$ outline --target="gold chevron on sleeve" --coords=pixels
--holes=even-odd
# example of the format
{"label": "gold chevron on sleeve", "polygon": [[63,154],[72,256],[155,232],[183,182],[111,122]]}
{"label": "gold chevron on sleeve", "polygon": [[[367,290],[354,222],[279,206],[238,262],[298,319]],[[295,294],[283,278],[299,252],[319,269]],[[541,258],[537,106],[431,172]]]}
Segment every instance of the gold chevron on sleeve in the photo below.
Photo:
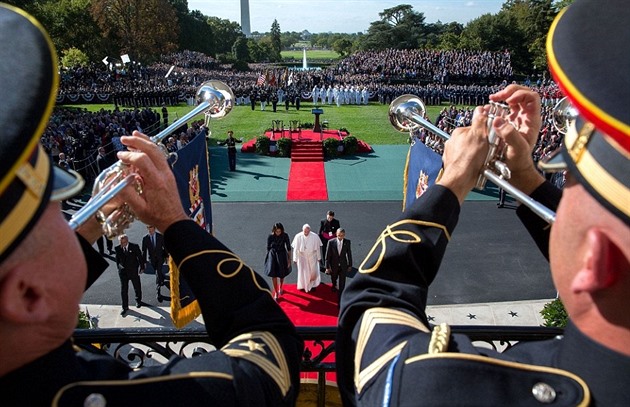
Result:
{"label": "gold chevron on sleeve", "polygon": [[246,333],[234,338],[226,345],[220,351],[231,357],[244,359],[256,365],[268,375],[277,385],[283,397],[287,394],[291,386],[289,368],[283,351],[278,341],[270,332],[256,332]]}
{"label": "gold chevron on sleeve", "polygon": [[373,308],[368,310],[364,313],[358,335],[354,361],[354,368],[355,374],[354,379],[356,392],[360,393],[365,385],[388,363],[396,356],[407,343],[407,341],[403,341],[387,351],[363,369],[361,363],[365,349],[376,326],[381,325],[401,325],[414,328],[422,332],[429,333],[430,331],[419,319],[407,313],[393,309],[383,308]]}
{"label": "gold chevron on sleeve", "polygon": [[[380,235],[360,266],[358,272],[366,274],[372,273],[379,268],[387,250],[387,244],[386,237],[394,241],[400,243],[414,244],[422,241],[421,237],[416,233],[409,230],[397,230],[397,228],[403,225],[415,225],[427,227],[437,228],[442,230],[448,241],[451,237],[446,226],[437,223],[418,220],[404,219],[386,227]],[[366,265],[379,245],[381,247],[380,252],[374,266],[366,269]]]}

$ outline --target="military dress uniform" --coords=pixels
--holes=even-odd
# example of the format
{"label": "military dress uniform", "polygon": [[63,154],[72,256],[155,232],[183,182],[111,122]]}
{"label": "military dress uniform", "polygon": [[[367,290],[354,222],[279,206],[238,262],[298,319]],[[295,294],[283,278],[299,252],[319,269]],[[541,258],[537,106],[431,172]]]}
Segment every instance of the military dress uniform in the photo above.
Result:
{"label": "military dress uniform", "polygon": [[[607,332],[582,332],[570,320],[562,336],[547,341],[520,343],[501,353],[474,346],[467,336],[452,334],[447,324],[431,326],[426,315],[428,290],[437,273],[448,242],[457,222],[460,206],[456,196],[442,185],[433,185],[399,219],[385,228],[345,291],[342,299],[336,348],[338,383],[344,405],[380,406],[455,405],[486,406],[544,405],[563,406],[630,406],[630,392],[627,385],[630,374],[630,357],[625,353],[603,345],[593,339],[605,336]],[[547,41],[547,53],[552,74],[579,114],[572,120],[559,153],[538,165],[545,170],[568,170],[575,181],[610,214],[630,226],[630,172],[627,167],[630,154],[630,119],[627,102],[630,98],[630,83],[627,79],[630,63],[627,53],[618,53],[630,39],[630,9],[624,0],[576,0],[559,14],[551,27]],[[547,257],[550,227],[522,205],[516,213]],[[530,196],[554,211],[558,205],[561,193],[545,181]],[[629,272],[625,269],[606,271],[619,276],[620,283],[612,286],[620,296]],[[611,320],[608,326],[628,330],[624,321]],[[568,208],[562,214],[565,227],[572,213]],[[619,256],[613,267],[623,267],[625,258]]]}
{"label": "military dress uniform", "polygon": [[[2,406],[32,406],[45,405],[74,406],[92,402],[94,406],[158,405],[215,406],[293,406],[299,389],[299,365],[303,344],[290,321],[273,300],[264,280],[217,240],[192,221],[181,221],[168,228],[164,235],[167,248],[199,302],[210,341],[218,350],[191,358],[174,356],[164,365],[136,370],[106,354],[97,354],[84,350],[77,353],[70,340],[54,351],[0,378],[0,386],[3,390]],[[89,282],[93,281],[102,269],[104,259],[84,241],[83,248],[92,267]]]}
{"label": "military dress uniform", "polygon": [[[164,365],[135,369],[107,354],[75,350],[69,338],[61,346],[0,376],[0,405],[4,406],[197,406],[294,406],[299,388],[299,365],[304,345],[290,320],[275,302],[264,280],[221,243],[191,220],[183,220],[171,225],[164,233],[165,246],[198,301],[205,322],[209,340],[217,350],[192,358],[174,356]],[[50,39],[43,28],[34,18],[18,8],[0,3],[0,93],[4,98],[0,108],[0,157],[0,263],[18,249],[52,201],[65,199],[81,191],[84,183],[79,175],[53,166],[39,140],[52,111],[59,81],[56,55]],[[107,267],[107,262],[81,236],[77,236],[88,266],[87,286],[91,285]],[[17,347],[15,353],[28,351]]]}
{"label": "military dress uniform", "polygon": [[[345,405],[375,406],[456,405],[486,405],[503,406],[552,404],[556,406],[589,405],[595,397],[601,405],[621,405],[618,399],[608,400],[607,396],[620,393],[626,385],[620,378],[620,372],[628,372],[628,362],[615,353],[592,341],[570,324],[561,339],[519,344],[502,353],[474,346],[466,335],[452,335],[447,325],[429,326],[425,310],[429,285],[435,277],[448,242],[457,222],[460,207],[456,197],[446,188],[436,185],[427,190],[397,221],[386,227],[354,277],[346,287],[342,299],[337,345],[338,382]],[[548,239],[548,225],[525,207],[518,207],[519,216],[540,239]],[[532,195],[551,209],[555,209],[559,195],[555,187],[545,183]]]}
{"label": "military dress uniform", "polygon": [[223,141],[218,143],[218,144],[227,146],[228,162],[230,171],[235,171],[236,167],[236,143],[242,142],[242,140],[232,137],[228,137]]}

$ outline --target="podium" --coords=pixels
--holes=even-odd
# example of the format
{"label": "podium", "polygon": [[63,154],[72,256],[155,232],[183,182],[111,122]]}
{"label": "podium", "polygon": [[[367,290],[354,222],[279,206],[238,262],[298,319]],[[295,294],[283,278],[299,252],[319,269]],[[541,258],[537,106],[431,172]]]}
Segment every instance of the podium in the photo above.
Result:
{"label": "podium", "polygon": [[315,119],[313,131],[321,133],[322,129],[321,130],[320,119],[320,115],[323,114],[323,109],[319,108],[315,108],[310,111],[315,115]]}

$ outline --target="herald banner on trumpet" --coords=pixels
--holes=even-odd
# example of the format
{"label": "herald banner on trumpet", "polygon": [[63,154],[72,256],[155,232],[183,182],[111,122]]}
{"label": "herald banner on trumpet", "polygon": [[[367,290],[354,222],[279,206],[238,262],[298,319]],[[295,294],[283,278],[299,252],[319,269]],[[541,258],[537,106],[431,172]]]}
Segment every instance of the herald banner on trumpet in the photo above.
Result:
{"label": "herald banner on trumpet", "polygon": [[435,183],[442,169],[442,157],[425,145],[412,131],[411,142],[408,153],[404,173],[403,186],[404,184],[403,211],[410,206],[423,194],[426,189]]}
{"label": "herald banner on trumpet", "polygon": [[[172,168],[176,181],[180,198],[185,211],[198,225],[210,234],[212,230],[211,193],[207,144],[204,136],[198,135],[191,140],[187,145],[178,151],[178,158]],[[181,328],[195,319],[201,313],[197,300],[185,281],[181,278],[176,265],[169,260],[171,296],[171,319],[176,327]]]}

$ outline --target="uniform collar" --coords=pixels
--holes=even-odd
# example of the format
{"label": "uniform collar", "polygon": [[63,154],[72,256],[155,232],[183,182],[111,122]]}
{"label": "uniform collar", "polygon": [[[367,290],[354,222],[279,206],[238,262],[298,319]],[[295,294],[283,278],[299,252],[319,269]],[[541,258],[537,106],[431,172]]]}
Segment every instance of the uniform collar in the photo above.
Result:
{"label": "uniform collar", "polygon": [[558,353],[558,367],[573,372],[586,381],[591,392],[592,397],[597,405],[630,405],[630,395],[627,382],[621,378],[630,376],[630,358],[607,348],[590,339],[571,323],[565,329],[563,341]]}
{"label": "uniform collar", "polygon": [[[57,391],[67,384],[79,380],[79,366],[70,341],[68,340],[63,345],[30,363],[0,378],[0,388],[2,388],[2,405],[50,405]],[[37,383],[37,390],[33,391],[32,385]]]}

